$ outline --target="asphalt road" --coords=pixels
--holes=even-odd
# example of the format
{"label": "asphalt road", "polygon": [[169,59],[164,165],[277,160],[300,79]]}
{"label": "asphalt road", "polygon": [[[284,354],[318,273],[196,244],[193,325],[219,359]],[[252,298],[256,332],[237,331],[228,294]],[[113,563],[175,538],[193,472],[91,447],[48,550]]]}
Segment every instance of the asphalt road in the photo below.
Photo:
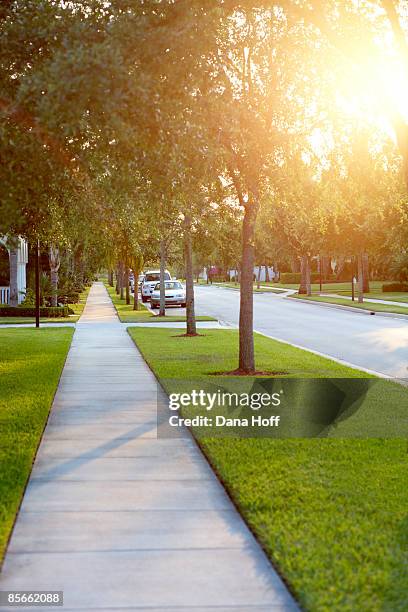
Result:
{"label": "asphalt road", "polygon": [[[254,329],[266,335],[326,354],[354,365],[393,377],[408,379],[408,320],[361,313],[355,313],[302,302],[270,293],[254,294]],[[231,325],[238,325],[239,315],[239,291],[211,286],[195,286],[196,315],[211,315]],[[173,309],[168,309],[169,314],[173,314]],[[174,314],[180,310],[175,308]]]}

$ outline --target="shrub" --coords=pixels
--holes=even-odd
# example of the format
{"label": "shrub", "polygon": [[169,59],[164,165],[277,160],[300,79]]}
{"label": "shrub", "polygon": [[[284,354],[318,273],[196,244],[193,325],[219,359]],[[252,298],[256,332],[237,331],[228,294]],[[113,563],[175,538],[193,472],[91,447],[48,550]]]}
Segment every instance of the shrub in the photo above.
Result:
{"label": "shrub", "polygon": [[21,305],[21,306],[28,307],[34,307],[35,305],[35,293],[33,289],[29,288],[27,288],[25,292],[26,293],[22,292],[24,295],[24,299]]}
{"label": "shrub", "polygon": [[216,283],[219,282],[225,282],[225,275],[219,274],[214,274],[210,276],[211,281]]}
{"label": "shrub", "polygon": [[385,292],[408,292],[408,283],[403,283],[393,282],[395,283],[391,283],[382,285],[382,291]]}
{"label": "shrub", "polygon": [[[301,273],[281,273],[280,276],[280,282],[284,284],[300,284],[301,280]],[[311,282],[314,283],[320,282],[319,281],[320,276],[319,273],[313,272],[311,274]]]}
{"label": "shrub", "polygon": [[[18,307],[4,306],[0,306],[0,317],[35,317],[35,307],[16,306]],[[40,316],[48,318],[56,318],[67,317],[72,311],[66,306],[60,306],[56,307],[40,307]]]}
{"label": "shrub", "polygon": [[60,295],[58,297],[58,301],[63,304],[71,304],[78,303],[79,299],[80,293],[74,292],[70,292],[72,293]]}

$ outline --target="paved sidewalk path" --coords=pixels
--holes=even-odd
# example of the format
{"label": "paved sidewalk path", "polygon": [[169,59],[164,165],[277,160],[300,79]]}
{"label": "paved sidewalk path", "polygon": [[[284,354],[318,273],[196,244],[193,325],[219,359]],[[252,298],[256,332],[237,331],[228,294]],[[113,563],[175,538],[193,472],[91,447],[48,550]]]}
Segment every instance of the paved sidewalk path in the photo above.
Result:
{"label": "paved sidewalk path", "polygon": [[297,610],[297,606],[240,517],[193,440],[189,438],[156,439],[156,412],[157,392],[155,379],[117,317],[103,285],[97,282],[92,288],[83,314],[77,326],[47,426],[9,546],[0,580],[0,590],[64,590],[64,604],[63,611],[131,611],[256,612]]}
{"label": "paved sidewalk path", "polygon": [[[137,322],[120,323],[125,329],[128,327],[141,327],[164,328],[185,329],[187,324],[183,321],[178,322],[176,321],[171,321],[149,322]],[[197,321],[196,324],[197,328],[206,329],[222,329],[226,327],[217,321]],[[0,329],[7,328],[34,328],[36,323],[18,323],[6,324],[0,323]],[[70,322],[60,323],[40,322],[40,327],[76,327],[77,323]],[[183,314],[185,317],[185,312]]]}

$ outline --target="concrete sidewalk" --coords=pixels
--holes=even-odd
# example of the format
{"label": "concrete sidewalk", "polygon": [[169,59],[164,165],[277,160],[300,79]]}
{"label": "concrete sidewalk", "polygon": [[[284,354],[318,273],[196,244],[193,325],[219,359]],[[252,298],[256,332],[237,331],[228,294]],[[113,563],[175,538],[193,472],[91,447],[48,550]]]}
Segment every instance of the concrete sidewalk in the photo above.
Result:
{"label": "concrete sidewalk", "polygon": [[77,326],[46,430],[33,469],[9,546],[0,580],[0,590],[64,590],[64,610],[188,611],[204,612],[296,610],[297,606],[235,509],[192,438],[157,439],[157,387],[155,379],[117,317],[103,284],[97,282],[91,290],[83,316]]}

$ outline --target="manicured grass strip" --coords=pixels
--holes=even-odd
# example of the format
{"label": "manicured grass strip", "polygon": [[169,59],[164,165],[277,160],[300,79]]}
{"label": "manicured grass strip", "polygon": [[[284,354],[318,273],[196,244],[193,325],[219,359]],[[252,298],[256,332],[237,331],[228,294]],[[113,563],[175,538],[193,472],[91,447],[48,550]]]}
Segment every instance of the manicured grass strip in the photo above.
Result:
{"label": "manicured grass strip", "polygon": [[[405,610],[408,596],[408,583],[406,576],[408,541],[406,510],[408,502],[408,489],[404,485],[407,468],[406,440],[344,439],[323,439],[293,440],[209,438],[200,440],[200,445],[247,522],[305,610],[329,610],[333,612],[368,610],[373,612]],[[206,376],[209,372],[233,369],[237,365],[238,337],[234,330],[212,330],[197,338],[175,337],[175,330],[131,328],[129,333],[158,377],[162,379]],[[292,377],[367,376],[361,372],[255,334],[257,362],[259,369],[287,369]],[[386,397],[382,393],[378,407],[378,414],[386,412]],[[398,386],[384,380],[384,385]],[[408,404],[402,400],[401,411]]]}
{"label": "manicured grass strip", "polygon": [[39,330],[31,329],[0,329],[0,344],[1,348],[0,361],[0,560],[2,559],[8,539],[32,465],[33,459],[44,428],[74,330],[70,328],[44,328]]}
{"label": "manicured grass strip", "polygon": [[[253,290],[254,293],[274,293],[279,294],[283,293],[282,290],[267,286],[266,283],[264,287],[262,282],[259,290],[256,283],[254,283]],[[224,287],[237,290],[238,292],[240,289],[240,285],[236,283],[232,282],[218,282],[212,284],[215,286]]]}
{"label": "manicured grass strip", "polygon": [[353,612],[359,610],[403,612],[408,598],[408,583],[406,576],[408,539],[407,520],[408,488],[401,484],[406,480],[407,464],[406,440],[330,440],[206,439],[201,441],[201,446],[231,495],[242,514],[275,565],[286,580],[303,608],[310,611]]}
{"label": "manicured grass strip", "polygon": [[372,302],[367,302],[359,303],[356,301],[353,302],[349,300],[340,298],[317,296],[306,296],[296,294],[288,297],[297,299],[296,298],[313,302],[325,303],[339,305],[348,307],[351,309],[358,309],[373,312],[380,312],[408,315],[408,308],[401,306],[374,303]]}
{"label": "manicured grass strip", "polygon": [[[364,294],[364,298],[370,299],[378,299],[386,301],[395,301],[404,303],[408,303],[408,293],[400,292],[395,293],[387,292],[384,293],[380,292],[370,292]],[[352,291],[343,291],[341,295],[352,296]]]}
{"label": "manicured grass strip", "polygon": [[[332,282],[322,283],[322,292],[344,292],[351,291],[351,281],[346,282]],[[375,291],[377,293],[382,293],[382,286],[388,281],[370,281],[370,287],[371,291]],[[272,284],[277,287],[284,287],[292,289],[299,289],[299,283],[292,284],[284,283],[264,283],[267,284]],[[312,283],[311,288],[312,292],[320,292],[320,283]]]}
{"label": "manicured grass strip", "polygon": [[[0,325],[5,325],[10,324],[14,325],[27,324],[35,324],[35,318],[29,317],[0,317]],[[76,323],[79,319],[81,315],[71,315],[68,317],[54,318],[41,318],[40,323]]]}
{"label": "manicured grass strip", "polygon": [[[127,323],[135,322],[145,323],[172,322],[185,322],[185,317],[178,315],[167,315],[163,318],[153,314],[142,302],[139,302],[137,311],[133,311],[133,297],[131,300],[131,304],[127,305],[125,299],[122,300],[116,293],[114,288],[105,283],[105,286],[114,305],[121,321]],[[206,316],[197,316],[196,321],[212,321],[217,320],[212,317]]]}
{"label": "manicured grass strip", "polygon": [[[157,329],[129,328],[129,332],[148,361],[153,363],[156,374],[161,378],[191,378],[216,372],[231,371],[237,367],[238,357],[238,330],[203,330],[201,336],[194,338],[179,337],[183,330],[167,329]],[[314,378],[339,377],[368,378],[366,373],[292,346],[255,334],[256,365],[259,370],[287,371],[290,377],[303,378],[301,377]]]}

